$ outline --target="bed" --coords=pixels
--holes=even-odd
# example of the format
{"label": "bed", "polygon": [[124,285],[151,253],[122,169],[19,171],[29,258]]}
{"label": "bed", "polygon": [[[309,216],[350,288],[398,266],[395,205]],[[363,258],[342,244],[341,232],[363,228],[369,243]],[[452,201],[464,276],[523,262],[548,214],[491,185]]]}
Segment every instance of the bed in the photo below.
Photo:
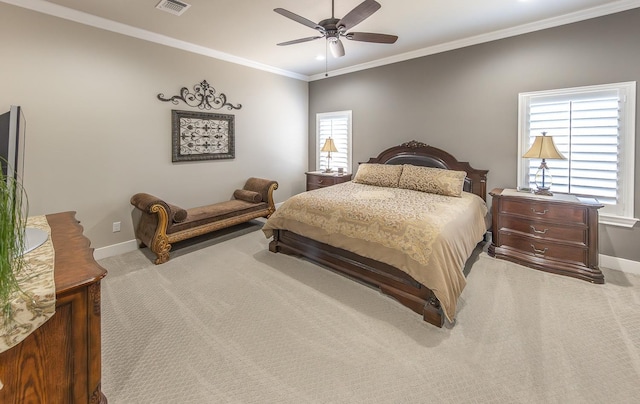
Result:
{"label": "bed", "polygon": [[268,246],[271,252],[301,256],[375,288],[423,316],[424,321],[442,328],[445,319],[454,322],[457,300],[467,282],[463,273],[464,266],[477,244],[483,240],[489,223],[486,202],[486,176],[488,171],[475,169],[466,162],[461,162],[445,151],[416,141],[412,141],[388,149],[360,166],[352,181],[295,195],[284,202],[266,222],[263,231],[268,238],[273,237]]}

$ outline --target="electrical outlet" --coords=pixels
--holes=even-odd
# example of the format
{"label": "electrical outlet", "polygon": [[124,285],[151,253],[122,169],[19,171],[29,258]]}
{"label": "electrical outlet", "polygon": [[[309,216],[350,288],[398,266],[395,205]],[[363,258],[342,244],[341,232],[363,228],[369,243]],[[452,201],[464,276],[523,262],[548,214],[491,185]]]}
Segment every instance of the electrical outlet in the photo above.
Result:
{"label": "electrical outlet", "polygon": [[119,222],[113,222],[113,232],[120,232],[121,228],[121,222],[117,221]]}

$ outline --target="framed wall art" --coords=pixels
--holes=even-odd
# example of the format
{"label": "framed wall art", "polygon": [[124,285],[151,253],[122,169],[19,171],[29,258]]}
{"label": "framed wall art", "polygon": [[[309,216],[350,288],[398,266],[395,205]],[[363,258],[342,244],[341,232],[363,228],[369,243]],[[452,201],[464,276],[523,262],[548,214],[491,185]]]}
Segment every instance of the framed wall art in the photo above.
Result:
{"label": "framed wall art", "polygon": [[235,159],[235,140],[234,115],[172,110],[172,162],[223,159]]}

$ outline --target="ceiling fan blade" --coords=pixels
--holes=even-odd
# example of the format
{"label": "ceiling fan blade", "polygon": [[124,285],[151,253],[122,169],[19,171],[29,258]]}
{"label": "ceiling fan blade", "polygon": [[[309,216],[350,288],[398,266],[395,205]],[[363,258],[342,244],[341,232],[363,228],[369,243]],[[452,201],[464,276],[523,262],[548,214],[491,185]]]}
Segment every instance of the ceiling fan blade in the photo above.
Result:
{"label": "ceiling fan blade", "polygon": [[323,36],[313,36],[315,37],[310,37],[302,38],[294,40],[284,42],[276,44],[279,46],[284,46],[289,45],[306,42],[311,41],[317,39],[323,38]]}
{"label": "ceiling fan blade", "polygon": [[341,57],[345,55],[345,51],[344,47],[342,43],[339,39],[334,40],[330,40],[329,43],[329,48],[332,55],[335,58]]}
{"label": "ceiling fan blade", "polygon": [[316,23],[303,17],[282,8],[275,8],[274,11],[279,14],[299,23],[309,27],[313,29],[316,29],[324,32],[324,28],[320,26]]}
{"label": "ceiling fan blade", "polygon": [[357,6],[341,19],[336,25],[338,27],[342,27],[346,30],[350,29],[364,20],[381,8],[380,4],[374,0],[366,0]]}
{"label": "ceiling fan blade", "polygon": [[391,44],[395,43],[398,37],[394,35],[383,34],[377,33],[355,32],[350,32],[343,36],[350,40],[366,42],[379,43]]}

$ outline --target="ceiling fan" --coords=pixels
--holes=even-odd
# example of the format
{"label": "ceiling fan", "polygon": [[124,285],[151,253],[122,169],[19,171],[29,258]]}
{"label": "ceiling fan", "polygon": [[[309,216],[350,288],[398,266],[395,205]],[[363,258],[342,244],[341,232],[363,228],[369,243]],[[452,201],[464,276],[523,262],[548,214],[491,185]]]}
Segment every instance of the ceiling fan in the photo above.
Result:
{"label": "ceiling fan", "polygon": [[340,19],[334,17],[334,0],[332,0],[332,17],[316,23],[282,8],[276,8],[274,11],[292,20],[309,27],[318,31],[320,35],[302,38],[276,44],[279,46],[285,46],[315,40],[315,39],[326,38],[331,52],[334,57],[341,57],[345,55],[345,49],[339,37],[343,37],[349,40],[365,42],[389,44],[395,43],[398,37],[394,35],[376,33],[358,32],[346,32],[367,18],[377,11],[381,6],[376,0],[365,0]]}

